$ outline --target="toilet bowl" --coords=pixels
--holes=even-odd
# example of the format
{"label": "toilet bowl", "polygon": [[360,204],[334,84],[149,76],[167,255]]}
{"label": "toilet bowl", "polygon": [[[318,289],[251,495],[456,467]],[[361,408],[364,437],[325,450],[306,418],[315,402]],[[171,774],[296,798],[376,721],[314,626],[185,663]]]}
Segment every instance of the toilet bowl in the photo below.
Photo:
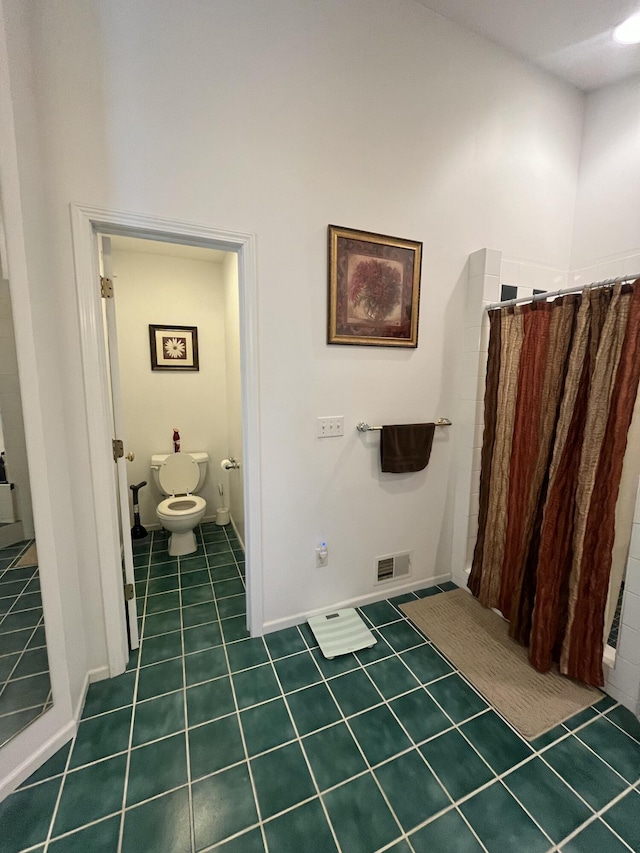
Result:
{"label": "toilet bowl", "polygon": [[161,526],[171,533],[168,549],[170,556],[182,556],[194,552],[197,548],[194,530],[204,516],[206,508],[206,501],[195,493],[200,487],[204,479],[208,457],[207,453],[177,453],[152,456],[152,471],[155,481],[163,493],[168,496],[157,505],[156,514]]}

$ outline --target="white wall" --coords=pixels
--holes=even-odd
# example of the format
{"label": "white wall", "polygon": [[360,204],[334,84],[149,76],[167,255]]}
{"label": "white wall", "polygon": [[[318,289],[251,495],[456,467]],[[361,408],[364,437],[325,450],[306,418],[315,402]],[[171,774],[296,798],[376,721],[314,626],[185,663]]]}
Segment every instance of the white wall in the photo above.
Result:
{"label": "white wall", "polygon": [[226,369],[228,445],[227,456],[233,456],[240,464],[240,469],[230,469],[228,473],[228,484],[226,497],[235,528],[244,545],[245,540],[243,479],[244,473],[242,419],[242,384],[240,356],[240,328],[237,254],[228,253],[223,263],[225,318]]}
{"label": "white wall", "polygon": [[[586,104],[584,136],[577,195],[570,281],[580,283],[621,275],[640,273],[640,76],[590,94]],[[624,601],[615,666],[607,675],[607,691],[628,707],[640,713],[640,495],[637,502],[626,575]],[[631,445],[626,452],[639,453],[638,448]]]}
{"label": "white wall", "polygon": [[[206,518],[213,518],[219,502],[217,483],[227,478],[218,465],[227,453],[225,310],[225,296],[221,264],[145,251],[121,251],[114,238],[113,264],[122,400],[126,432],[126,451],[134,451],[135,459],[127,465],[129,485],[146,480],[148,485],[139,492],[142,526],[157,525],[156,506],[164,498],[153,482],[150,466],[151,454],[173,452],[173,427],[179,428],[182,451],[203,451],[209,454],[210,462],[206,480],[200,494],[207,502]],[[151,371],[148,324],[197,326],[200,371]]]}
{"label": "white wall", "polygon": [[[500,246],[510,257],[543,258],[552,266],[568,267],[583,101],[581,96],[409,0],[286,0],[206,3],[152,0],[38,0],[29,6],[40,137],[46,139],[44,192],[48,202],[46,224],[54,246],[47,281],[55,295],[58,338],[66,342],[57,374],[67,425],[63,443],[74,451],[73,509],[78,559],[88,577],[95,560],[95,523],[91,513],[88,445],[83,413],[68,206],[70,200],[257,233],[258,252],[260,397],[265,620],[272,625],[318,608],[372,594],[372,562],[375,555],[413,549],[415,583],[449,572],[454,482],[450,463],[457,428],[439,433],[428,469],[411,477],[379,474],[377,435],[357,435],[355,422],[412,422],[451,414],[455,360],[460,348],[464,313],[463,271],[468,253],[484,245]],[[326,227],[330,222],[424,241],[420,342],[414,351],[326,345]],[[316,439],[315,418],[326,413],[345,416],[344,438]],[[322,536],[330,546],[330,566],[321,573],[314,568],[314,549]]]}
{"label": "white wall", "polygon": [[[73,718],[79,711],[90,670],[99,666],[93,653],[100,648],[101,665],[105,663],[104,629],[98,579],[87,587],[78,569],[75,522],[71,508],[71,454],[63,416],[64,410],[61,383],[61,364],[74,358],[66,349],[59,312],[60,300],[52,284],[51,261],[55,245],[49,240],[36,97],[31,61],[32,49],[24,4],[13,4],[9,10],[0,2],[0,184],[2,215],[2,276],[9,279],[19,368],[27,451],[32,474],[32,499],[39,550],[40,572],[54,703],[53,708],[0,749],[0,799],[73,735]],[[85,634],[85,625],[92,625],[91,635]],[[89,547],[89,558],[97,553]]]}
{"label": "white wall", "polygon": [[[583,143],[577,196],[571,269],[579,269],[607,259],[628,254],[640,245],[640,76],[590,94],[587,98]],[[623,270],[630,273],[640,272],[640,268]]]}

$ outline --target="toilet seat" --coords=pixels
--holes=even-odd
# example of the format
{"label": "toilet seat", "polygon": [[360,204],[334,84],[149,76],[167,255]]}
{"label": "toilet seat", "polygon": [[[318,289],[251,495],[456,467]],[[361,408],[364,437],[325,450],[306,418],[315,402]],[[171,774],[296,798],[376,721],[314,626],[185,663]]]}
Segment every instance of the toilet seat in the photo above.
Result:
{"label": "toilet seat", "polygon": [[198,495],[187,495],[185,496],[174,496],[167,498],[158,504],[157,509],[157,514],[169,518],[173,517],[178,518],[196,513],[206,508],[206,501]]}
{"label": "toilet seat", "polygon": [[190,494],[198,485],[200,473],[197,461],[189,453],[178,453],[168,456],[161,466],[158,472],[159,482],[164,493],[168,495],[183,495]]}

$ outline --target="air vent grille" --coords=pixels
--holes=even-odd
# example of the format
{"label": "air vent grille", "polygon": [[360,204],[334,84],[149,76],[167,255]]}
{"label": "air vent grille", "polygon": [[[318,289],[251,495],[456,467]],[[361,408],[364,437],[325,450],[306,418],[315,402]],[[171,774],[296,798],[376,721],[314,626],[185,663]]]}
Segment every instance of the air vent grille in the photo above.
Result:
{"label": "air vent grille", "polygon": [[394,576],[394,557],[380,558],[377,563],[377,575],[378,581],[390,579]]}
{"label": "air vent grille", "polygon": [[377,582],[383,582],[409,575],[411,570],[411,552],[403,552],[395,554],[377,557],[375,561],[377,578]]}

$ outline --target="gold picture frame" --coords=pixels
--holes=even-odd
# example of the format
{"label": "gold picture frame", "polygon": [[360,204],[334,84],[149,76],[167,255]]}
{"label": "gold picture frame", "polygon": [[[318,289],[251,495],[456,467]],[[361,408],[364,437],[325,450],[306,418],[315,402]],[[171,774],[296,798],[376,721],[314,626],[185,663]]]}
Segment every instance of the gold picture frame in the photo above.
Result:
{"label": "gold picture frame", "polygon": [[420,290],[422,243],[359,230],[328,225],[328,321],[327,344],[337,344],[416,348],[418,341],[419,300]]}
{"label": "gold picture frame", "polygon": [[149,324],[149,330],[151,365],[151,370],[174,370],[199,371],[199,361],[197,327],[157,325]]}

